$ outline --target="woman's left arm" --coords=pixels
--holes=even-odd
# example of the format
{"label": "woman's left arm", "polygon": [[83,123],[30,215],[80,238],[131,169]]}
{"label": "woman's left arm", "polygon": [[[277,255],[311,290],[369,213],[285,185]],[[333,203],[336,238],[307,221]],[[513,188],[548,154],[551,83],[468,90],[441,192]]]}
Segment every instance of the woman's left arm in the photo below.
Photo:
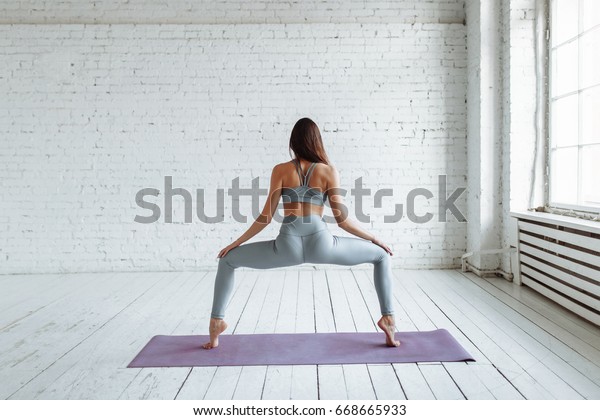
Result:
{"label": "woman's left arm", "polygon": [[280,169],[280,165],[276,165],[272,171],[270,182],[270,187],[267,200],[261,213],[255,220],[251,226],[237,239],[218,253],[218,258],[224,257],[229,251],[247,241],[263,230],[271,221],[276,210],[281,196],[282,182]]}

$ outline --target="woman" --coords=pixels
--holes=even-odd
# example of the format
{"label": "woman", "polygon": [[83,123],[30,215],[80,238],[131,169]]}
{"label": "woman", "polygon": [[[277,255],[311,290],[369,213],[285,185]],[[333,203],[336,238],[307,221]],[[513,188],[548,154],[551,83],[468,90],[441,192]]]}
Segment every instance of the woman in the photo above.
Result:
{"label": "woman", "polygon": [[[362,263],[374,263],[374,281],[382,316],[377,325],[385,332],[387,346],[399,346],[400,342],[394,339],[393,297],[392,292],[391,249],[348,217],[341,193],[338,171],[330,164],[324,149],[319,129],[310,118],[302,118],[295,125],[291,134],[289,146],[296,157],[291,161],[276,165],[272,171],[267,201],[261,213],[247,231],[235,241],[220,251],[218,269],[215,281],[213,303],[209,327],[210,339],[202,348],[210,349],[218,346],[218,337],[228,327],[224,319],[224,311],[234,289],[234,270],[239,267],[247,267],[264,269],[289,266],[305,263],[324,263],[344,265],[354,265]],[[277,239],[241,245],[261,231],[270,223],[281,197],[283,201],[284,217]],[[335,236],[331,234],[322,218],[324,202],[328,199],[338,226],[361,239]]]}

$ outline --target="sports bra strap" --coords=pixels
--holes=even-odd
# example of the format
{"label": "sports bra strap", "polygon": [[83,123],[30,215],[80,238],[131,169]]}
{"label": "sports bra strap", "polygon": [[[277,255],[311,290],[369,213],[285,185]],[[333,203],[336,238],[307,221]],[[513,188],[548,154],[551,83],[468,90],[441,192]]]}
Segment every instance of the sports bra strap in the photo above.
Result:
{"label": "sports bra strap", "polygon": [[316,162],[311,163],[311,164],[308,169],[306,175],[303,175],[300,163],[298,160],[294,159],[293,161],[296,167],[300,180],[301,185],[304,186],[304,185],[308,186],[308,184],[312,175],[312,172],[316,164]]}
{"label": "sports bra strap", "polygon": [[302,173],[301,170],[301,166],[299,162],[295,158],[293,161],[297,171],[301,185],[302,185],[303,179]]}
{"label": "sports bra strap", "polygon": [[308,186],[313,171],[315,166],[316,166],[316,162],[313,162],[309,168],[305,177],[304,184]]}

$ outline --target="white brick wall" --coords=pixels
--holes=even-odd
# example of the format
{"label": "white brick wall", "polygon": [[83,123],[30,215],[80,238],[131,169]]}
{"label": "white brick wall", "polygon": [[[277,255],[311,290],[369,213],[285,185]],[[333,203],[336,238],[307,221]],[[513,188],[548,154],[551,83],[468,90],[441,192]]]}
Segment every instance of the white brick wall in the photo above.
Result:
{"label": "white brick wall", "polygon": [[[371,228],[394,248],[396,265],[408,268],[456,267],[465,248],[465,225],[448,216],[449,223],[437,222],[437,174],[448,174],[448,192],[466,185],[465,115],[466,65],[465,27],[461,24],[337,24],[183,25],[0,25],[0,181],[0,272],[7,273],[74,271],[191,269],[214,266],[216,252],[248,227],[231,219],[231,197],[225,196],[225,223],[204,224],[195,217],[190,225],[183,222],[183,200],[174,198],[174,223],[138,224],[132,219],[149,213],[135,204],[135,193],[144,186],[162,190],[158,200],[163,211],[164,176],[172,176],[174,187],[207,190],[207,214],[214,215],[216,188],[228,189],[239,175],[241,187],[248,188],[255,176],[266,189],[272,165],[288,159],[287,144],[292,126],[299,117],[309,116],[319,124],[330,156],[340,171],[345,188],[354,188],[353,181],[362,175],[365,188],[393,188],[395,197],[384,199],[385,209],[372,209],[372,197],[366,201],[365,212],[372,214]],[[390,214],[394,203],[406,204],[408,190],[420,187],[430,188],[436,197],[417,200],[417,213],[429,211],[436,216],[432,222],[417,225],[406,218],[395,224],[383,224],[383,214]],[[269,239],[277,233],[278,225],[274,223],[253,240]],[[241,199],[241,211],[249,214],[250,199]],[[465,210],[465,193],[456,204]]]}
{"label": "white brick wall", "polygon": [[267,0],[97,0],[62,0],[58,1],[38,0],[0,0],[0,23],[171,23],[220,24],[243,23],[425,23],[462,23],[464,19],[463,0],[379,0],[375,1],[363,0],[303,0],[299,1]]}

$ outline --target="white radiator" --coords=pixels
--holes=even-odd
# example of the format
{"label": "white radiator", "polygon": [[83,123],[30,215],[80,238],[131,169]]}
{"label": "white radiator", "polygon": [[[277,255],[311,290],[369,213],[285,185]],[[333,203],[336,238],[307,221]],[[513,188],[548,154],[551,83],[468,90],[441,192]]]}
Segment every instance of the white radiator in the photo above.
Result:
{"label": "white radiator", "polygon": [[517,217],[517,242],[519,271],[521,283],[533,289],[595,324],[600,326],[600,223],[575,219],[565,216],[550,215],[542,213],[527,213],[513,212],[513,216]]}

